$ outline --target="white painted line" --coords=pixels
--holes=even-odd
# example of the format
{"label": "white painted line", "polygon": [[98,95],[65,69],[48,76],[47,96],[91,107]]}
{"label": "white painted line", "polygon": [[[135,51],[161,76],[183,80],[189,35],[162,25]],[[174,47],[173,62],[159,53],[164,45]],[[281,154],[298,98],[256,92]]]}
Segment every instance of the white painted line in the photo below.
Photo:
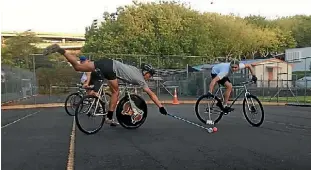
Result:
{"label": "white painted line", "polygon": [[1,127],[2,128],[8,127],[9,126],[22,120],[28,117],[36,114],[40,112],[42,110],[38,110],[40,111],[37,111],[33,113],[27,115],[21,118],[16,120]]}
{"label": "white painted line", "polygon": [[75,142],[75,116],[73,119],[73,123],[71,136],[70,141],[69,151],[67,163],[67,170],[74,170],[74,158]]}

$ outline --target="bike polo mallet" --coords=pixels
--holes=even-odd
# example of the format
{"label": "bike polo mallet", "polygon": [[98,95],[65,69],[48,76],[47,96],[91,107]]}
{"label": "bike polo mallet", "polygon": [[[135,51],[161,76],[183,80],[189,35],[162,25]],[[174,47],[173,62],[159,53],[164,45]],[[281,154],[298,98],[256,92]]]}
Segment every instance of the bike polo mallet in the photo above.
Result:
{"label": "bike polo mallet", "polygon": [[208,128],[195,123],[180,117],[167,113],[167,115],[176,119],[181,120],[187,123],[194,125],[198,127],[206,130],[210,133],[212,133],[214,130],[212,128]]}

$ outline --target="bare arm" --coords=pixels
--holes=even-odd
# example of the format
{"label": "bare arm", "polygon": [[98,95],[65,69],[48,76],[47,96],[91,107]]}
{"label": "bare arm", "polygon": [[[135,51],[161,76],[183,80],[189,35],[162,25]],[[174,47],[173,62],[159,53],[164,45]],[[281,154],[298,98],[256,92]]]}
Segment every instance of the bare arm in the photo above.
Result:
{"label": "bare arm", "polygon": [[245,64],[245,68],[248,68],[253,76],[254,74],[255,76],[255,73],[251,65],[249,64]]}
{"label": "bare arm", "polygon": [[151,99],[159,108],[162,107],[163,107],[161,103],[158,99],[158,97],[154,94],[155,93],[151,91],[149,87],[144,87],[143,90],[148,94]]}

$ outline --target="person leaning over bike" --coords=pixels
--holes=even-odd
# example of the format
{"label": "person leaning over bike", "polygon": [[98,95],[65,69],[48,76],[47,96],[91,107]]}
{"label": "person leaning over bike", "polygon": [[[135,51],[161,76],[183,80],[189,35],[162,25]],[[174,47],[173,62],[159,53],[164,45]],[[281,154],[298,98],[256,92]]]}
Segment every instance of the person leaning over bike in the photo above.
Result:
{"label": "person leaning over bike", "polygon": [[166,109],[163,106],[154,92],[152,92],[145,80],[149,79],[155,74],[155,70],[153,69],[151,65],[145,64],[141,66],[141,70],[133,66],[124,64],[116,60],[103,58],[99,60],[82,63],[78,63],[76,55],[70,53],[70,52],[63,49],[57,44],[52,44],[45,49],[43,53],[45,56],[56,52],[62,54],[71,64],[76,71],[87,72],[92,72],[96,70],[96,69],[100,69],[101,75],[108,80],[108,85],[110,88],[112,94],[111,95],[107,117],[107,121],[113,122],[112,117],[113,117],[113,113],[116,107],[119,94],[119,87],[117,79],[117,76],[122,78],[128,81],[134,85],[141,85],[144,91],[148,94],[151,99],[159,108],[160,113],[166,115],[167,113]]}
{"label": "person leaning over bike", "polygon": [[[252,75],[252,81],[256,82],[257,81],[257,77],[256,77],[253,69],[251,65],[249,64],[245,64],[238,62],[240,61],[236,59],[232,59],[229,63],[220,63],[213,66],[211,74],[212,80],[209,86],[209,90],[208,94],[212,94],[214,86],[215,86],[216,82],[226,87],[226,90],[224,96],[224,112],[227,113],[233,111],[234,109],[227,106],[232,89],[232,85],[230,80],[229,77],[233,72],[236,72],[242,69],[247,68],[249,69]],[[217,107],[219,105],[218,103]]]}

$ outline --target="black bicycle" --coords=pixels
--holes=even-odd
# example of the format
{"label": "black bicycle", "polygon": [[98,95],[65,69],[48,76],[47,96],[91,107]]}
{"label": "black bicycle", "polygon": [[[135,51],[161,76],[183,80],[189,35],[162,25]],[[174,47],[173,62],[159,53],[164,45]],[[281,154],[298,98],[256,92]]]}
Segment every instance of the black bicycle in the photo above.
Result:
{"label": "black bicycle", "polygon": [[65,109],[66,113],[70,116],[74,116],[74,112],[76,107],[78,103],[86,93],[86,88],[85,90],[82,86],[82,84],[76,84],[78,89],[77,92],[72,93],[67,96],[65,100]]}
{"label": "black bicycle", "polygon": [[[214,125],[218,123],[221,119],[223,115],[229,114],[224,112],[224,107],[221,99],[217,96],[219,92],[221,93],[221,97],[223,100],[222,90],[221,92],[221,87],[219,84],[219,87],[215,94],[210,94],[212,95],[205,94],[199,97],[196,102],[195,107],[195,111],[196,115],[200,121],[206,124]],[[243,112],[246,119],[252,126],[258,127],[263,123],[264,119],[264,110],[262,105],[259,99],[254,95],[249,92],[246,85],[249,84],[254,83],[251,81],[247,81],[249,82],[243,82],[238,85],[234,85],[233,87],[237,88],[240,90],[242,90],[233,101],[229,107],[231,108],[240,96],[244,93],[243,106]],[[254,121],[253,118],[258,115],[261,117],[257,120],[259,121]],[[259,107],[258,107],[254,104],[257,103]],[[250,115],[247,114],[247,111],[249,111]],[[203,107],[199,107],[199,105],[203,105]],[[216,104],[215,108],[214,104]],[[260,113],[257,112],[260,111]]]}
{"label": "black bicycle", "polygon": [[[75,115],[77,127],[83,132],[87,134],[94,134],[98,132],[102,128],[106,118],[108,110],[106,106],[108,106],[109,102],[106,97],[106,93],[103,93],[103,83],[98,92],[99,96],[90,95],[86,95],[82,97],[77,106],[75,110]],[[147,117],[147,105],[144,99],[138,95],[131,93],[128,87],[130,83],[124,79],[117,77],[120,80],[124,81],[126,83],[118,83],[125,86],[125,94],[118,103],[116,110],[116,115],[117,119],[121,126],[127,129],[135,129],[141,126],[145,121]],[[95,125],[95,128],[87,129],[86,126],[88,125],[83,125],[81,115],[86,115],[88,119],[94,119],[98,117],[100,118],[98,123],[88,123],[91,125]],[[99,69],[95,70],[99,76],[103,79],[103,78],[99,72]],[[85,103],[88,103],[87,107]],[[83,107],[84,109],[80,108]]]}
{"label": "black bicycle", "polygon": [[[79,102],[83,97],[83,96],[87,95],[86,91],[89,90],[94,90],[94,85],[92,85],[89,87],[83,87],[83,85],[81,84],[76,84],[78,89],[77,92],[72,93],[68,95],[65,101],[65,109],[66,113],[70,116],[75,116],[75,110]],[[109,93],[105,92],[106,97],[111,97],[111,95]],[[107,87],[107,84],[104,84],[105,87]],[[84,104],[87,104],[85,101]],[[103,80],[99,80],[100,82]]]}

